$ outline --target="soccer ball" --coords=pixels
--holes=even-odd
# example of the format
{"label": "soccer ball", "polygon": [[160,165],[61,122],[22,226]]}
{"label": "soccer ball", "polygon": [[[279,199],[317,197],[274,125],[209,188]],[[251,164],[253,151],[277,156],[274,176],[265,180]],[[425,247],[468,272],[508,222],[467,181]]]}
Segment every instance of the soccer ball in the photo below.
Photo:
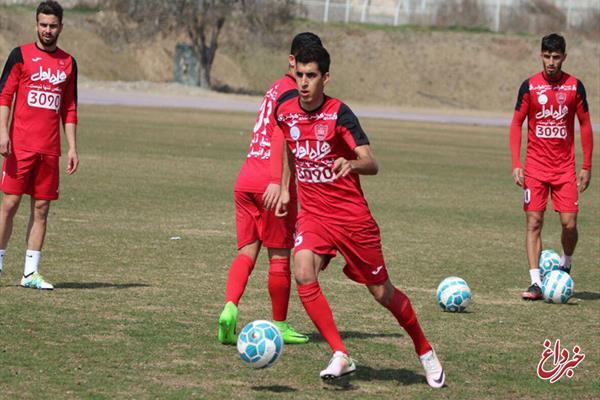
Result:
{"label": "soccer ball", "polygon": [[547,273],[551,271],[559,269],[560,258],[559,254],[555,251],[551,249],[546,250],[542,251],[540,258],[539,264],[540,272],[540,276],[543,281]]}
{"label": "soccer ball", "polygon": [[265,368],[274,364],[280,357],[283,351],[283,339],[280,332],[276,326],[271,322],[263,320],[256,320],[246,325],[239,334],[237,341],[237,348],[241,358],[245,364],[253,368]]}
{"label": "soccer ball", "polygon": [[542,295],[546,302],[551,303],[566,303],[572,296],[574,292],[574,283],[569,274],[564,271],[557,270],[548,272],[542,284]]}
{"label": "soccer ball", "polygon": [[465,310],[470,302],[471,298],[471,290],[465,281],[458,277],[452,276],[443,280],[439,285],[437,289],[437,296],[436,294],[437,301],[443,310],[451,312],[461,312]]}

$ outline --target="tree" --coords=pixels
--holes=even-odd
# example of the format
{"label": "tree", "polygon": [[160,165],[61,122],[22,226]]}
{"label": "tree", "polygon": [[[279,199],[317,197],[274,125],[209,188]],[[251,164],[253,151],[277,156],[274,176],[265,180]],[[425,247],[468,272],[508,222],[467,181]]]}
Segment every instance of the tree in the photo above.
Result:
{"label": "tree", "polygon": [[140,33],[144,32],[151,35],[160,32],[185,32],[191,42],[192,47],[200,65],[199,74],[199,87],[211,88],[211,70],[218,47],[218,38],[227,19],[235,13],[243,12],[247,1],[240,0],[112,0],[109,3],[109,9],[115,10],[119,17],[125,17],[136,23],[135,29],[140,29]]}

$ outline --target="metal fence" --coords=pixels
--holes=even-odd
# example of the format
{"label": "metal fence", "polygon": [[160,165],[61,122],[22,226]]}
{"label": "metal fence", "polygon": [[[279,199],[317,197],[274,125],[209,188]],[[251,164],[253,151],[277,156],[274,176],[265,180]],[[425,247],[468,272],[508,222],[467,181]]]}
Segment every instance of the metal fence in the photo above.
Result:
{"label": "metal fence", "polygon": [[523,31],[536,30],[534,26],[537,18],[537,25],[548,24],[547,20],[553,20],[553,29],[581,29],[600,30],[600,0],[425,0],[296,0],[301,14],[310,19],[323,21],[354,22],[399,25],[415,24],[420,25],[456,25],[484,27],[494,31],[519,30],[519,24]]}

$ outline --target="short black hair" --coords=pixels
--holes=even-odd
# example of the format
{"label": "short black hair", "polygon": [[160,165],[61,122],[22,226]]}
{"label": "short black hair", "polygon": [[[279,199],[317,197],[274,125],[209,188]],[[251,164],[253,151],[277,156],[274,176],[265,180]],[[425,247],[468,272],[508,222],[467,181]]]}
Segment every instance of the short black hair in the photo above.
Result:
{"label": "short black hair", "polygon": [[300,49],[295,57],[297,63],[307,64],[312,62],[316,62],[321,73],[322,74],[329,72],[330,64],[330,56],[326,49],[322,46],[307,46]]}
{"label": "short black hair", "polygon": [[290,53],[295,56],[301,48],[308,46],[322,46],[321,38],[315,34],[311,32],[304,32],[296,35],[292,41]]}
{"label": "short black hair", "polygon": [[57,2],[53,0],[45,0],[40,3],[37,8],[36,13],[36,21],[39,14],[54,15],[58,18],[60,23],[62,23],[63,15],[63,9],[61,5]]}
{"label": "short black hair", "polygon": [[553,33],[543,37],[541,43],[541,50],[542,52],[546,51],[551,52],[559,52],[566,53],[566,42],[563,36]]}

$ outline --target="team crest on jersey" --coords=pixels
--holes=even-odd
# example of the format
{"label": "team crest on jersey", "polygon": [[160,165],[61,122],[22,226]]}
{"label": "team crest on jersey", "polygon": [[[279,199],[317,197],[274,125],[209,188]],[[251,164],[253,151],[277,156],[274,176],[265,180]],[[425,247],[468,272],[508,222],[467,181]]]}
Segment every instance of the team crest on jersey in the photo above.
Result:
{"label": "team crest on jersey", "polygon": [[547,104],[548,100],[548,99],[547,95],[543,94],[540,94],[538,97],[538,102],[540,105],[544,105]]}
{"label": "team crest on jersey", "polygon": [[293,126],[290,130],[290,135],[293,140],[298,140],[300,137],[300,130],[297,126]]}
{"label": "team crest on jersey", "polygon": [[326,125],[317,124],[314,128],[315,135],[317,139],[317,140],[322,141],[327,137],[328,130],[328,126]]}
{"label": "team crest on jersey", "polygon": [[562,92],[558,92],[556,96],[557,102],[561,105],[563,105],[565,102],[567,97],[566,93]]}

